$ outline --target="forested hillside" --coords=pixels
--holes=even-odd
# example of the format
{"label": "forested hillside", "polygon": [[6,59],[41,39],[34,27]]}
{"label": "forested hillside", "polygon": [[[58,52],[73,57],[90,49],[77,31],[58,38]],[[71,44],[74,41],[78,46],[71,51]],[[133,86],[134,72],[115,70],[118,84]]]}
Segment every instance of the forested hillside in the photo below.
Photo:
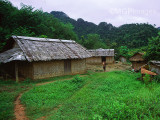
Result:
{"label": "forested hillside", "polygon": [[123,25],[119,27],[116,27],[111,24],[105,23],[107,22],[102,22],[97,25],[93,23],[85,21],[81,18],[75,20],[69,17],[69,16],[62,12],[56,11],[52,11],[51,14],[55,17],[59,19],[63,22],[66,23],[70,23],[74,26],[74,30],[79,37],[80,39],[82,35],[83,36],[85,37],[89,34],[96,34],[100,35],[100,38],[110,47],[117,47],[126,45],[127,46],[130,48],[137,48],[142,46],[146,46],[148,43],[148,39],[157,35],[158,29],[153,26],[149,24],[127,24]]}
{"label": "forested hillside", "polygon": [[15,7],[9,2],[5,0],[0,0],[0,43],[0,51],[6,43],[6,40],[12,35],[30,36],[43,37],[55,38],[64,39],[70,39],[77,40],[77,36],[73,30],[73,26],[70,24],[65,24],[61,22],[50,14],[49,13],[45,13],[41,10],[32,10],[34,9],[30,6],[23,5],[21,9],[20,10]]}
{"label": "forested hillside", "polygon": [[106,48],[110,48],[115,49],[116,53],[120,54],[121,53],[129,55],[126,51],[136,50],[138,47],[138,50],[147,51],[148,45],[148,40],[152,41],[152,37],[157,37],[159,29],[152,25],[144,23],[138,24],[135,23],[131,24],[126,24],[119,27],[116,27],[109,23],[102,22],[97,25],[91,22],[86,21],[81,18],[75,20],[71,18],[66,14],[62,12],[54,11],[50,13],[44,12],[41,10],[35,10],[33,7],[24,5],[19,9],[15,7],[8,1],[4,0],[0,0],[0,51],[2,50],[6,43],[8,39],[11,35],[29,36],[42,37],[46,37],[56,39],[71,39],[76,41],[81,44],[88,49]]}

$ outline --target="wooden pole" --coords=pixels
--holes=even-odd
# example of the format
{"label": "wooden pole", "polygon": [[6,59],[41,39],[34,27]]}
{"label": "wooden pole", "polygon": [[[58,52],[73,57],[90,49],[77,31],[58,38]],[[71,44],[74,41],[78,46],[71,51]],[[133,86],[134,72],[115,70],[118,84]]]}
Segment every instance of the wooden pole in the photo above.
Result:
{"label": "wooden pole", "polygon": [[16,61],[15,62],[15,72],[16,82],[18,83],[19,82],[18,75],[18,65]]}

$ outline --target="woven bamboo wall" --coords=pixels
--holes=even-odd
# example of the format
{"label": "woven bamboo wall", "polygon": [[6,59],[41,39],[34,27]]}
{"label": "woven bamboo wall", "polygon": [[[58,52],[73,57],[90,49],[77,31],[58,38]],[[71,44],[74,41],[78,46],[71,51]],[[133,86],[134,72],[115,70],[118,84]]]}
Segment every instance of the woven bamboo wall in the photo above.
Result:
{"label": "woven bamboo wall", "polygon": [[75,74],[82,73],[86,72],[86,59],[74,59],[76,60],[72,60],[71,63],[71,68],[72,74]]}
{"label": "woven bamboo wall", "polygon": [[18,69],[19,75],[20,75],[26,78],[30,78],[33,79],[33,64],[29,62],[25,62],[21,61],[19,62],[18,63]]}
{"label": "woven bamboo wall", "polygon": [[64,75],[64,61],[62,60],[55,60],[53,61],[47,61],[41,62],[43,61],[39,62],[35,62],[33,63],[34,71],[34,79],[39,79],[52,77],[57,76]]}
{"label": "woven bamboo wall", "polygon": [[112,56],[107,56],[106,59],[106,63],[113,63],[114,61],[114,57]]}
{"label": "woven bamboo wall", "polygon": [[101,57],[90,57],[92,58],[87,58],[86,61],[87,64],[101,64],[102,62]]}

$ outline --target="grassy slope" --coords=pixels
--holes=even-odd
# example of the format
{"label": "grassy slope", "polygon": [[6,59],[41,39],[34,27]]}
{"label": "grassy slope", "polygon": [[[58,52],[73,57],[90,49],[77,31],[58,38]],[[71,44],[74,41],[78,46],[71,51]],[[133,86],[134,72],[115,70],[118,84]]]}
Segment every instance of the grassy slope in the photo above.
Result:
{"label": "grassy slope", "polygon": [[[157,84],[153,83],[146,87],[142,82],[137,80],[140,75],[136,73],[117,71],[113,72],[103,73],[97,73],[81,79],[77,76],[75,80],[61,81],[57,81],[57,82],[35,87],[29,91],[24,94],[21,99],[22,103],[26,105],[27,114],[31,119],[35,119],[43,116],[47,116],[47,119],[53,120],[67,119],[71,120],[80,119],[80,120],[85,119],[138,119],[160,119],[160,85],[158,82]],[[39,82],[44,82],[42,81],[16,84],[15,83],[1,82],[0,87],[0,119],[14,119],[13,110],[14,106],[13,102],[18,94]],[[47,81],[59,80],[70,77],[72,76],[63,77],[59,77],[50,79]],[[54,109],[59,107],[59,109]]]}
{"label": "grassy slope", "polygon": [[64,79],[71,78],[74,76],[67,75],[69,76],[64,76],[58,77],[47,79],[43,79],[35,81],[30,81],[28,78],[26,81],[18,83],[16,83],[13,81],[8,81],[0,80],[0,120],[2,119],[5,120],[11,120],[15,119],[14,112],[14,102],[16,98],[19,94],[20,93],[27,90],[28,89],[29,89],[36,85],[35,84],[39,83],[43,83],[43,82],[59,80]]}
{"label": "grassy slope", "polygon": [[[158,82],[157,84],[153,83],[147,87],[140,81],[137,80],[137,77],[140,77],[140,74],[134,73],[128,71],[124,72],[120,71],[114,71],[116,72],[101,73],[97,73],[83,79],[85,82],[80,83],[81,87],[77,88],[77,84],[74,84],[70,81],[58,82],[50,84],[44,86],[40,86],[26,93],[22,96],[22,100],[26,105],[29,117],[33,119],[37,118],[41,116],[47,116],[47,119],[52,120],[68,119],[71,120],[93,119],[97,120],[98,119],[153,119],[160,119],[160,85]],[[59,105],[63,105],[56,111],[53,109]],[[32,111],[34,108],[34,112]]]}

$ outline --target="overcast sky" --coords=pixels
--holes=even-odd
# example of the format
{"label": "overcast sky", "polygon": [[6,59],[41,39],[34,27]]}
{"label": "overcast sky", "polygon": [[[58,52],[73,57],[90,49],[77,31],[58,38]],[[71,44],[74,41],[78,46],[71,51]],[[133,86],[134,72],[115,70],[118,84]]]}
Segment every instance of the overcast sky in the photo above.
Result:
{"label": "overcast sky", "polygon": [[85,20],[86,21],[92,22],[96,24],[98,24],[101,22],[105,22],[113,24],[115,26],[119,26],[123,24],[130,23],[148,23],[153,25],[156,24],[156,28],[160,26],[160,0],[10,0],[13,4],[15,6],[19,8],[20,8],[20,3],[23,3],[27,5],[31,5],[37,9],[41,9],[45,12],[58,11],[62,11],[68,15],[70,17],[74,19],[81,18]]}

